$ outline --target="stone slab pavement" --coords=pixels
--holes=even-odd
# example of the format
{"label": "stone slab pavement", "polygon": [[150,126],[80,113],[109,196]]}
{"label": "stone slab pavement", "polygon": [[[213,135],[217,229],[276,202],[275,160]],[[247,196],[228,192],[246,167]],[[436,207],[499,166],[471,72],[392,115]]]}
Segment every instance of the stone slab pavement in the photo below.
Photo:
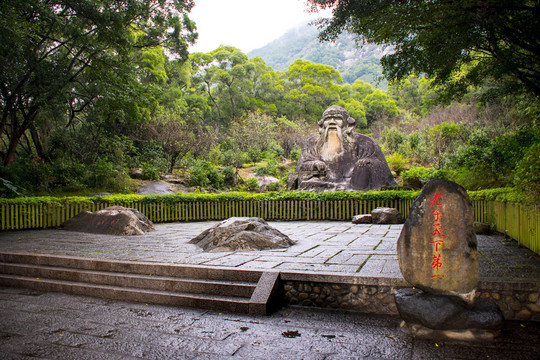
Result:
{"label": "stone slab pavement", "polygon": [[[111,260],[150,262],[174,264],[192,264],[216,267],[263,270],[271,269],[286,272],[312,274],[347,275],[403,281],[399,268],[396,247],[402,225],[388,225],[356,224],[340,221],[276,221],[269,224],[291,237],[297,244],[287,249],[207,253],[187,241],[218,222],[201,222],[156,224],[156,231],[138,236],[115,236],[90,234],[58,230],[39,230],[0,232],[0,252],[9,252],[63,255]],[[527,249],[518,247],[516,242],[499,235],[486,236],[478,235],[480,281],[540,283],[540,257]]]}
{"label": "stone slab pavement", "polygon": [[474,342],[423,340],[412,338],[399,330],[400,318],[391,316],[368,315],[351,312],[294,307],[283,308],[271,316],[240,315],[193,309],[114,301],[55,293],[43,293],[31,290],[0,287],[0,358],[5,359],[150,359],[311,359],[315,360],[380,359],[448,359],[469,359],[540,360],[540,323],[506,321],[501,336],[492,342]]}

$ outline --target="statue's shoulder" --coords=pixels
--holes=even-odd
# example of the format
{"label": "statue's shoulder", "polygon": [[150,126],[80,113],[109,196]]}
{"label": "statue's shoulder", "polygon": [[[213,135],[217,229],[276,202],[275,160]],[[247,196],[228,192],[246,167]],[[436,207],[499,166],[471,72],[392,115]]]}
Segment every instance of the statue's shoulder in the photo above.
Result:
{"label": "statue's shoulder", "polygon": [[355,143],[368,144],[372,144],[376,145],[377,144],[374,139],[366,135],[355,132],[353,132],[350,136],[353,138]]}
{"label": "statue's shoulder", "polygon": [[309,146],[310,145],[315,145],[318,141],[320,137],[320,135],[318,134],[314,134],[310,136],[305,140],[305,145]]}

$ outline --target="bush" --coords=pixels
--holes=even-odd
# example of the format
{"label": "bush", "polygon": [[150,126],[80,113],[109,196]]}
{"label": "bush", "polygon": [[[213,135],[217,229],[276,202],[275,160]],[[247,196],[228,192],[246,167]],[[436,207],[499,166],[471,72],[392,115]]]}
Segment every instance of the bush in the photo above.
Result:
{"label": "bush", "polygon": [[403,181],[403,187],[409,187],[415,189],[421,189],[429,180],[436,179],[448,179],[448,173],[445,169],[437,170],[430,168],[420,167],[414,167],[409,170],[401,172],[401,174]]}
{"label": "bush", "polygon": [[299,159],[301,152],[301,148],[299,146],[295,145],[291,151],[290,154],[290,158],[293,160],[297,161]]}
{"label": "bush", "polygon": [[190,179],[189,181],[191,186],[199,186],[204,188],[210,186],[216,189],[221,189],[224,185],[224,176],[220,172],[213,164],[208,161],[202,160],[195,160],[190,169]]}
{"label": "bush", "polygon": [[4,179],[0,177],[0,198],[10,198],[14,197],[23,196],[22,190],[20,189],[11,182],[8,180]]}
{"label": "bush", "polygon": [[234,166],[226,166],[222,171],[223,176],[225,185],[228,186],[232,187],[236,185],[237,183],[237,174]]}
{"label": "bush", "polygon": [[384,146],[389,153],[393,153],[397,152],[401,145],[401,144],[404,143],[407,136],[394,127],[389,128],[385,128],[381,133],[380,137],[380,141]]}
{"label": "bush", "polygon": [[269,176],[278,177],[279,175],[279,165],[277,161],[273,159],[272,160],[268,160],[266,164],[261,165],[256,168],[255,171],[256,175],[261,176]]}
{"label": "bush", "polygon": [[409,162],[408,159],[404,158],[400,153],[393,153],[393,154],[386,157],[386,159],[391,170],[395,172],[398,175],[409,166]]}
{"label": "bush", "polygon": [[268,184],[267,189],[267,191],[271,191],[278,192],[286,190],[284,184],[280,181],[279,182],[275,182]]}
{"label": "bush", "polygon": [[253,192],[259,191],[260,187],[257,179],[255,178],[247,178],[244,183],[240,186],[240,190],[242,191]]}
{"label": "bush", "polygon": [[146,180],[159,180],[159,169],[150,162],[145,162],[141,164],[142,172],[142,178]]}
{"label": "bush", "polygon": [[537,143],[529,148],[529,149],[525,154],[522,160],[518,162],[514,175],[514,183],[517,189],[525,193],[528,199],[536,204],[540,203],[540,190],[539,186],[540,182],[540,143]]}

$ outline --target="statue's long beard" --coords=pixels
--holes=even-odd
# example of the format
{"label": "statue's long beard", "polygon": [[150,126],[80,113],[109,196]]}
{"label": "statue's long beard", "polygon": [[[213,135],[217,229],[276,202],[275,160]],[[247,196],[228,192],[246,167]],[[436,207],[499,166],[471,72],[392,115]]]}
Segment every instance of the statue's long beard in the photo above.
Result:
{"label": "statue's long beard", "polygon": [[324,141],[321,151],[321,157],[323,161],[332,161],[341,154],[342,154],[344,149],[343,144],[343,136],[342,131],[335,129],[326,129],[323,137]]}

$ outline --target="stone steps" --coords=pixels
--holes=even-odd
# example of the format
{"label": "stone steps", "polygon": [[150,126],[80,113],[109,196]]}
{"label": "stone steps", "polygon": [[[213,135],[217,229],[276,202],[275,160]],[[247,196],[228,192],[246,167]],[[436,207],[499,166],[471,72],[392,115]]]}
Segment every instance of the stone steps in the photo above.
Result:
{"label": "stone steps", "polygon": [[278,306],[275,296],[278,288],[279,273],[269,272],[208,268],[200,266],[176,265],[130,262],[119,262],[62,256],[6,253],[0,253],[0,286],[24,287],[42,291],[50,291],[105,298],[117,300],[199,308],[240,313],[267,314]]}

